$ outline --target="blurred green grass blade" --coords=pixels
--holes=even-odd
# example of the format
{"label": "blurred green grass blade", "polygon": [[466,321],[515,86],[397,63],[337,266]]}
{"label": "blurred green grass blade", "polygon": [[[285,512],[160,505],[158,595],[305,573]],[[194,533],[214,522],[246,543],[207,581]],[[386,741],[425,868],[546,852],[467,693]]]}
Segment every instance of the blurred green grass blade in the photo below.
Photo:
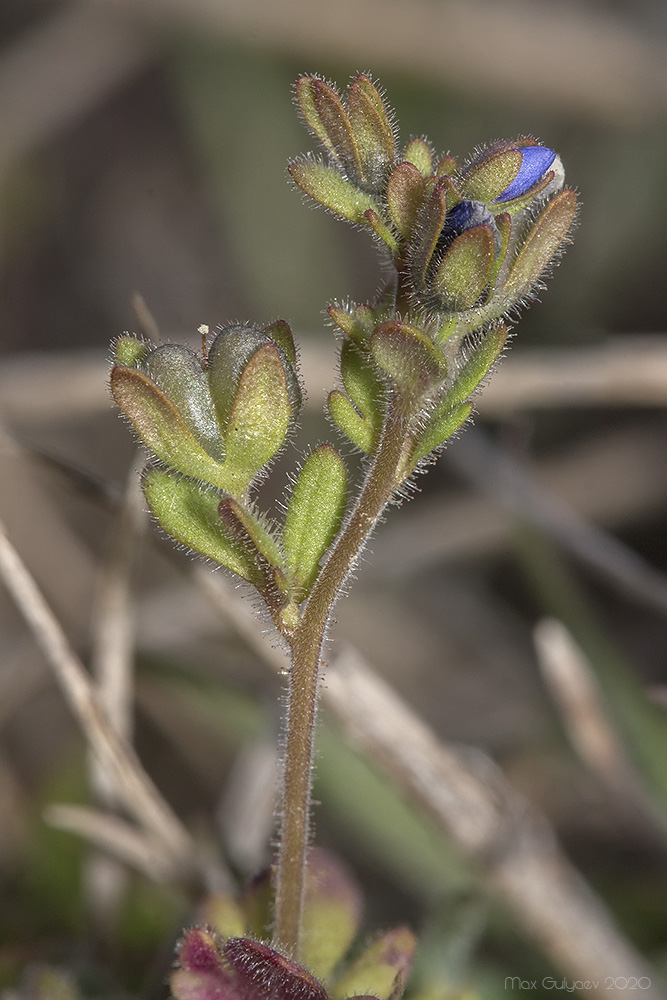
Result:
{"label": "blurred green grass blade", "polygon": [[219,214],[224,246],[231,247],[233,256],[228,268],[238,279],[240,294],[250,312],[268,318],[287,314],[296,325],[313,325],[331,289],[346,281],[346,243],[332,234],[333,224],[324,214],[307,210],[285,171],[286,162],[308,146],[308,139],[295,111],[291,97],[294,74],[291,65],[267,58],[264,52],[219,44],[190,42],[175,49],[169,66],[174,98],[184,120],[184,131]]}
{"label": "blurred green grass blade", "polygon": [[[325,721],[319,727],[317,742],[318,759],[315,794],[322,820],[343,834],[354,848],[374,859],[375,864],[384,868],[398,885],[426,900],[442,899],[443,894],[468,888],[475,884],[474,877],[449,842],[416,810],[406,802],[388,780],[384,778],[362,757],[352,750],[333,726]],[[259,735],[266,724],[265,707],[248,695],[218,683],[156,674],[151,674],[151,683],[175,697],[181,712],[189,715],[199,727],[205,726],[215,743],[221,742],[226,749]]]}
{"label": "blurred green grass blade", "polygon": [[563,558],[545,535],[523,524],[517,535],[517,553],[529,584],[543,612],[560,620],[567,628],[588,659],[594,672],[610,718],[623,742],[654,808],[656,820],[667,829],[667,717],[664,711],[648,700],[632,669],[599,623],[585,595]]}

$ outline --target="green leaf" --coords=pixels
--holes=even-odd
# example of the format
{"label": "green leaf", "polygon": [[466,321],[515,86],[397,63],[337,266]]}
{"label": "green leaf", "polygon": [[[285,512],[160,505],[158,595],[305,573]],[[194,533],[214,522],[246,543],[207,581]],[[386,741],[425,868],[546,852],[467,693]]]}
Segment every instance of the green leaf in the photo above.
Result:
{"label": "green leaf", "polygon": [[452,407],[465,400],[475,391],[487,375],[504,348],[508,334],[507,328],[503,323],[499,323],[481,335],[476,335],[476,342],[466,345],[464,358],[459,362],[456,375],[453,382],[446,395],[446,402]]}
{"label": "green leaf", "polygon": [[290,163],[288,169],[292,178],[301,189],[316,201],[345,219],[368,227],[368,222],[364,214],[369,208],[381,215],[381,208],[374,199],[341,175],[337,169],[306,159]]}
{"label": "green leaf", "polygon": [[441,295],[456,309],[470,309],[477,301],[489,282],[495,256],[494,236],[489,225],[480,225],[465,231],[453,240],[439,265],[433,281],[434,290]]}
{"label": "green leaf", "polygon": [[371,454],[377,443],[376,437],[370,424],[358,411],[346,394],[338,390],[332,390],[327,399],[327,406],[329,414],[336,425],[347,438],[357,447],[366,454]]}
{"label": "green leaf", "polygon": [[283,542],[289,574],[297,591],[305,597],[316,579],[320,560],[338,532],[344,514],[347,496],[347,473],[345,465],[339,453],[328,444],[323,444],[314,450],[306,459],[291,494],[283,532]]}
{"label": "green leaf", "polygon": [[366,421],[373,445],[377,443],[381,431],[384,414],[382,402],[384,389],[367,358],[352,341],[348,341],[342,345],[340,366],[343,384],[352,402]]}
{"label": "green leaf", "polygon": [[472,403],[468,401],[452,408],[446,400],[431,418],[424,432],[418,441],[411,455],[411,472],[415,468],[419,461],[444,444],[462,425],[468,418],[472,410]]}
{"label": "green leaf", "polygon": [[229,533],[220,520],[218,510],[221,497],[219,491],[203,489],[195,482],[164,469],[154,468],[146,470],[143,480],[143,489],[151,512],[162,528],[178,542],[226,567],[244,579],[257,585],[261,582],[258,568],[249,557],[242,544]]}
{"label": "green leaf", "polygon": [[293,369],[296,369],[297,359],[297,352],[295,343],[291,329],[288,323],[284,320],[278,319],[264,328],[264,332],[267,337],[274,342],[286,357]]}
{"label": "green leaf", "polygon": [[144,443],[162,462],[186,476],[203,481],[223,490],[227,490],[230,482],[226,467],[211,457],[194,435],[180,412],[169,398],[144,372],[122,366],[117,366],[112,370],[110,379],[112,394],[116,402],[130,420]]}

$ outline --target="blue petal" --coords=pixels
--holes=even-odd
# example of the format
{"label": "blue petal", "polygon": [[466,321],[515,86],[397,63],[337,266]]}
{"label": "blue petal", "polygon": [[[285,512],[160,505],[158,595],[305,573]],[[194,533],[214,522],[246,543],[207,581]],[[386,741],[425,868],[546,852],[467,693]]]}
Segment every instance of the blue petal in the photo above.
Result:
{"label": "blue petal", "polygon": [[497,252],[500,246],[500,236],[493,215],[483,202],[464,200],[455,204],[448,212],[436,246],[436,254],[443,254],[456,237],[470,229],[482,225],[487,225],[492,231]]}
{"label": "blue petal", "polygon": [[537,146],[527,146],[525,147],[518,147],[522,154],[522,163],[517,175],[507,188],[496,198],[496,202],[505,202],[521,196],[533,186],[546,172],[550,168],[556,157],[555,152],[547,147]]}

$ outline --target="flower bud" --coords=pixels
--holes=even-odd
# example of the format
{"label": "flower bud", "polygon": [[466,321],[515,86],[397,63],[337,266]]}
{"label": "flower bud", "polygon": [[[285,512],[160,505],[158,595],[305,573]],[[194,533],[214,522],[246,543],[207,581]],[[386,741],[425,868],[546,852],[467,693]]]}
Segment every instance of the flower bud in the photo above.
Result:
{"label": "flower bud", "polygon": [[499,142],[482,151],[460,172],[457,181],[464,197],[489,203],[492,208],[496,206],[504,211],[517,211],[527,206],[539,195],[545,196],[555,193],[563,186],[564,172],[560,159],[553,150],[528,139],[515,142],[505,141]]}

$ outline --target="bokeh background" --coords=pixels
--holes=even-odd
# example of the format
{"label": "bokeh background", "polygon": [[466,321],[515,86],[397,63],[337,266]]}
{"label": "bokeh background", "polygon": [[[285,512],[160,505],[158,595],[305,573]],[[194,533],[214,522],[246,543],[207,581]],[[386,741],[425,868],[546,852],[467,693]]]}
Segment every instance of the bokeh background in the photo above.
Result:
{"label": "bokeh background", "polygon": [[[314,147],[294,112],[290,88],[300,72],[316,72],[344,85],[359,68],[380,79],[401,123],[402,140],[427,133],[438,150],[462,156],[488,140],[530,133],[558,150],[583,203],[577,236],[540,302],[521,320],[511,353],[481,401],[474,429],[452,444],[406,508],[390,513],[339,612],[335,638],[357,648],[447,742],[473,744],[496,760],[514,787],[548,818],[568,854],[602,898],[625,934],[657,969],[667,970],[667,636],[667,347],[664,294],[667,259],[667,14],[663,0],[494,0],[341,0],[328,4],[255,0],[3,0],[0,12],[0,512],[9,533],[84,661],[94,660],[100,589],[118,537],[118,508],[128,475],[142,463],[106,392],[108,344],[119,332],[138,329],[131,298],[141,293],[165,338],[196,344],[200,323],[288,318],[302,343],[309,402],[300,436],[265,487],[265,505],[274,506],[304,442],[333,437],[320,411],[334,377],[333,337],[322,316],[327,301],[371,298],[383,278],[371,240],[305,205],[285,175],[287,159]],[[112,916],[100,914],[85,878],[88,847],[43,820],[47,804],[90,801],[86,748],[55,681],[4,588],[0,591],[0,977],[12,985],[33,961],[70,967],[95,994],[162,996],[173,943],[190,910],[182,891],[132,875]],[[131,607],[137,647],[132,702],[135,744],[148,770],[190,828],[221,848],[241,879],[267,860],[270,836],[271,743],[278,727],[280,684],[192,579],[192,561],[147,526],[136,534]],[[344,854],[367,890],[367,929],[405,920],[425,933],[422,975],[445,983],[437,996],[502,996],[505,976],[540,977],[559,972],[451,844],[324,718],[316,795],[318,840]],[[580,724],[570,681],[549,681],[549,655],[535,646],[533,627],[548,616],[562,620],[584,651],[583,673],[594,684],[596,712]],[[249,828],[237,794],[252,781],[265,791]],[[587,749],[586,732],[611,738],[606,754]]]}

